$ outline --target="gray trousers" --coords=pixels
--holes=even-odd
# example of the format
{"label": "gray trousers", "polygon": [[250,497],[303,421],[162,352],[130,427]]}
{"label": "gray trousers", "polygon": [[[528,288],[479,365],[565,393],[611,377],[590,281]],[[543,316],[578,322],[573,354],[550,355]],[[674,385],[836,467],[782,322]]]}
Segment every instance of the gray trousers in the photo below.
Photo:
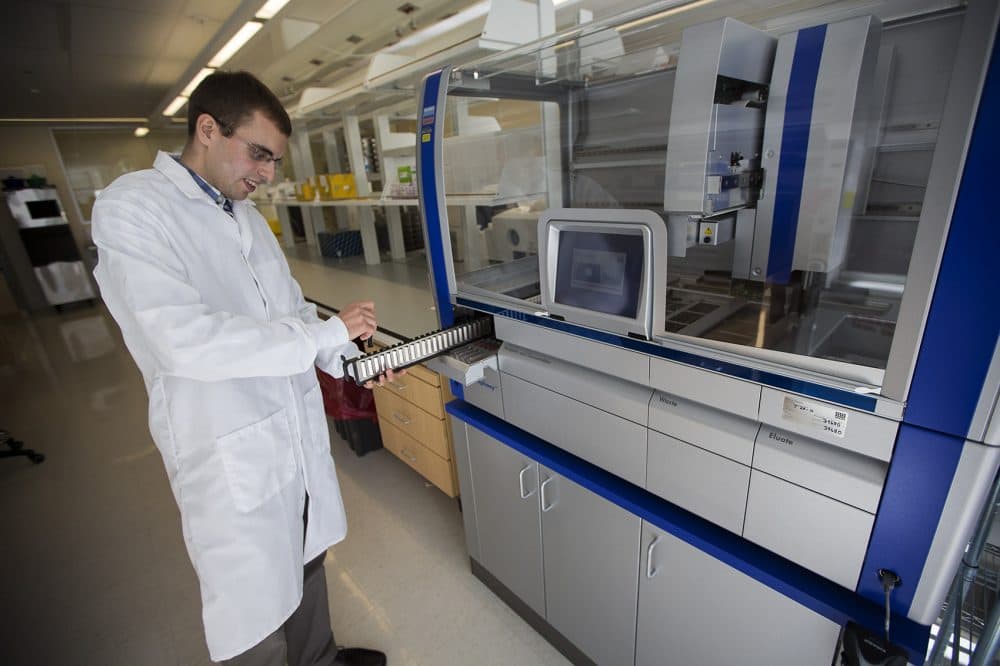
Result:
{"label": "gray trousers", "polygon": [[226,666],[309,666],[333,666],[337,650],[332,631],[328,603],[326,578],[323,563],[326,551],[304,566],[303,595],[300,604],[284,624],[251,649],[231,659],[221,662]]}
{"label": "gray trousers", "polygon": [[227,666],[286,666],[332,666],[337,651],[332,632],[328,606],[326,578],[323,563],[325,553],[305,565],[302,602],[283,625],[251,649],[223,663]]}

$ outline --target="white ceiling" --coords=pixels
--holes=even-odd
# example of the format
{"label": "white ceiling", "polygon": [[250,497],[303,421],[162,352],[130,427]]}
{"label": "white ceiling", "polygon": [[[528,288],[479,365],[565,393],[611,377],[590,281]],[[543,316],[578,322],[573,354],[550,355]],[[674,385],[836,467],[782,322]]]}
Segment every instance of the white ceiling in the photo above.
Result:
{"label": "white ceiling", "polygon": [[[6,94],[0,95],[0,120],[19,118],[149,118],[152,125],[166,122],[159,112],[175,96],[221,46],[261,7],[265,0],[1,0],[4,18],[0,21],[0,62],[4,63]],[[293,0],[224,67],[253,71],[291,106],[306,86],[330,86],[365,65],[368,55],[473,3],[477,0]],[[577,0],[564,8],[589,6],[597,17],[640,4],[645,0]],[[408,13],[399,10],[406,3],[416,7]],[[362,38],[357,44],[347,40],[352,34]]]}
{"label": "white ceiling", "polygon": [[198,54],[215,35],[242,0],[88,0],[81,2],[57,2],[50,0],[3,0],[4,18],[0,23],[0,62],[5,63],[7,93],[0,97],[0,117],[143,117],[149,115]]}
{"label": "white ceiling", "polygon": [[[0,22],[0,62],[4,62],[6,94],[0,95],[0,118],[151,118],[155,123],[157,113],[265,0],[2,0],[4,18]],[[246,69],[255,73],[290,103],[306,85],[324,85],[348,72],[368,54],[405,35],[470,4],[474,0],[293,0],[226,65],[226,69]],[[396,9],[409,1],[418,8],[408,15]],[[346,40],[353,33],[363,38],[357,45]]]}

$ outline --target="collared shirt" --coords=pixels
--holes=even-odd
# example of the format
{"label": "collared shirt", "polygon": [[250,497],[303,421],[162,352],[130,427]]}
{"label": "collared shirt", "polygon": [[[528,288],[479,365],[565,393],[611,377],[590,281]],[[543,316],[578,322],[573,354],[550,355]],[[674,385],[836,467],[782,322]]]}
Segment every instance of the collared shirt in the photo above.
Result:
{"label": "collared shirt", "polygon": [[178,156],[172,156],[175,161],[185,168],[202,190],[208,194],[212,201],[221,206],[226,213],[234,217],[232,201],[211,185],[192,169],[183,163]]}

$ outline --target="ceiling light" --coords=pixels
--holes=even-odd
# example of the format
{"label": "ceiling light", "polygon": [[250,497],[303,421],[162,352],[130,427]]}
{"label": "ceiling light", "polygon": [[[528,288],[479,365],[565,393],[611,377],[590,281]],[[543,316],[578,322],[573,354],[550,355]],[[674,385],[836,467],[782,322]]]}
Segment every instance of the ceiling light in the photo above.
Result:
{"label": "ceiling light", "polygon": [[268,0],[255,15],[255,18],[266,20],[272,18],[286,5],[289,0]]}
{"label": "ceiling light", "polygon": [[208,63],[208,67],[216,68],[220,67],[224,64],[238,51],[259,31],[263,24],[257,21],[248,21],[220,50]]}
{"label": "ceiling light", "polygon": [[164,116],[172,116],[186,104],[188,100],[186,96],[177,96],[162,112]]}
{"label": "ceiling light", "polygon": [[697,0],[683,5],[677,6],[655,14],[615,27],[616,30],[620,33],[645,24],[663,19],[673,15],[677,14],[709,4],[716,0]]}
{"label": "ceiling light", "polygon": [[213,68],[207,67],[202,69],[198,73],[181,92],[180,95],[184,97],[190,97],[192,93],[202,81],[204,79],[215,71]]}
{"label": "ceiling light", "polygon": [[137,127],[134,131],[134,136],[138,138],[142,138],[149,134],[150,130],[148,127]]}

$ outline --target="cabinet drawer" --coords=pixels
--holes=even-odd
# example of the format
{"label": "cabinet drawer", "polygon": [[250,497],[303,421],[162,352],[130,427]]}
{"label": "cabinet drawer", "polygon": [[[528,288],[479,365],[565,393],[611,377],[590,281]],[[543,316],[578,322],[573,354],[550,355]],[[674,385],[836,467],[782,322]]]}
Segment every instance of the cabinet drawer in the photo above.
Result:
{"label": "cabinet drawer", "polygon": [[441,378],[439,374],[430,370],[429,370],[421,365],[416,365],[407,369],[407,375],[411,376],[432,386],[437,387],[441,385]]}
{"label": "cabinet drawer", "polygon": [[887,463],[871,458],[798,434],[763,425],[757,438],[752,467],[851,505],[870,513],[876,513],[888,467]]}
{"label": "cabinet drawer", "polygon": [[500,370],[503,375],[510,375],[582,403],[596,407],[643,426],[647,425],[649,404],[652,392],[648,387],[625,381],[609,375],[597,372],[577,364],[568,363],[536,352],[505,343],[498,356]]}
{"label": "cabinet drawer", "polygon": [[649,425],[652,429],[748,466],[753,458],[754,442],[759,426],[757,422],[666,393],[657,392],[650,403],[649,412]]}
{"label": "cabinet drawer", "polygon": [[396,427],[388,420],[379,418],[380,426],[384,446],[408,465],[452,498],[457,495],[457,489],[450,462],[441,458],[414,439]]}
{"label": "cabinet drawer", "polygon": [[608,471],[636,485],[643,485],[645,478],[647,438],[648,428],[502,372],[503,399],[506,417],[509,422],[564,450]]}
{"label": "cabinet drawer", "polygon": [[650,384],[655,388],[670,394],[688,399],[710,406],[725,406],[725,410],[750,420],[757,420],[761,393],[761,387],[752,383],[732,378],[721,374],[658,358],[652,358],[650,368]]}
{"label": "cabinet drawer", "polygon": [[750,474],[750,468],[723,457],[651,430],[649,434],[649,443],[647,477],[647,490],[737,534],[742,532]]}
{"label": "cabinet drawer", "polygon": [[452,458],[448,442],[446,421],[435,417],[383,387],[377,387],[374,393],[378,416],[394,425],[446,460]]}
{"label": "cabinet drawer", "polygon": [[760,472],[752,470],[743,537],[791,560],[851,590],[855,589],[866,552],[874,520],[874,516],[853,507]]}
{"label": "cabinet drawer", "polygon": [[[441,387],[429,383],[418,377],[417,373],[408,372],[407,374],[392,382],[388,382],[383,386],[386,390],[415,405],[439,419],[443,419],[445,415],[443,408],[443,400]],[[429,373],[425,369],[424,374]]]}

